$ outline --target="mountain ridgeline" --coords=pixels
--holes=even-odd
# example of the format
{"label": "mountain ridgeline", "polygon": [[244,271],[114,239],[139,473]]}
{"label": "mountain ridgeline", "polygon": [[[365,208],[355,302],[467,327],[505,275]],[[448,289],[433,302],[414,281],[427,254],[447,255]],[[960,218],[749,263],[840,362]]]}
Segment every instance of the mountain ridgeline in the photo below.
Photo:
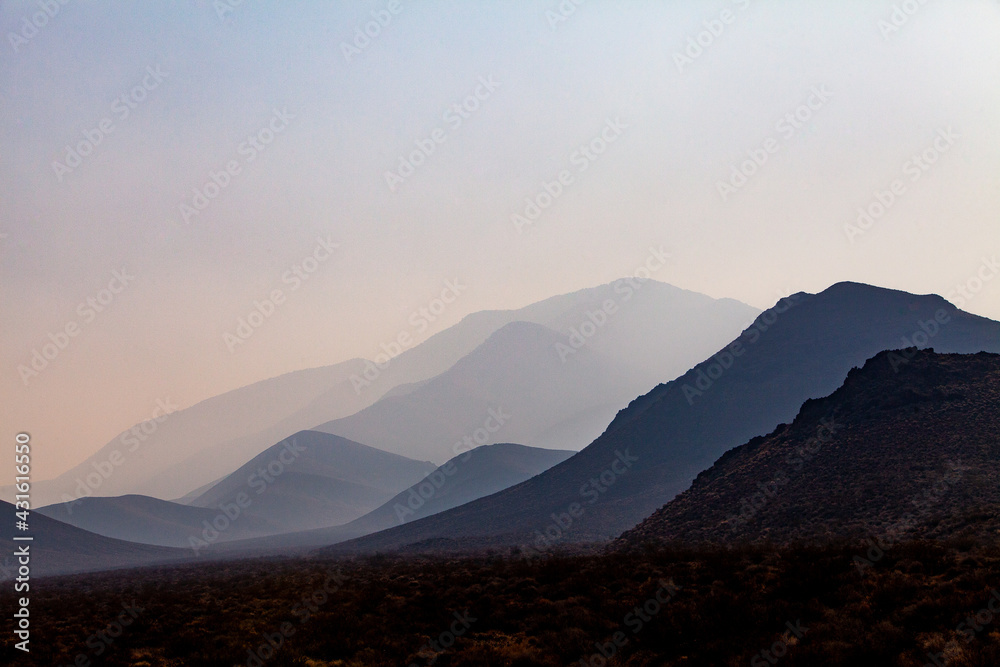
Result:
{"label": "mountain ridgeline", "polygon": [[656,387],[621,410],[602,435],[575,456],[521,485],[440,514],[334,547],[353,550],[434,548],[485,545],[520,545],[544,549],[568,541],[609,539],[634,526],[688,487],[693,479],[726,451],[793,419],[804,401],[830,394],[842,383],[849,371],[883,350],[919,345],[953,353],[1000,352],[1000,323],[963,312],[937,295],[922,296],[854,283],[839,283],[816,295],[796,293],[759,316],[738,338],[675,380]]}
{"label": "mountain ridgeline", "polygon": [[620,538],[619,543],[633,547],[651,542],[716,543],[767,542],[781,544],[819,542],[835,539],[869,539],[885,545],[908,539],[963,539],[995,544],[1000,535],[1000,354],[945,355],[912,348],[881,353],[849,373],[843,385],[826,398],[807,401],[791,424],[781,424],[774,430],[726,453],[687,490]]}
{"label": "mountain ridgeline", "polygon": [[[558,338],[548,352],[561,363],[557,342],[574,352],[563,355],[567,367],[589,365],[583,357],[600,358],[611,371],[590,387],[576,388],[581,403],[531,425],[530,411],[522,411],[520,425],[478,444],[513,440],[528,445],[578,449],[599,434],[616,409],[664,379],[674,377],[728,341],[760,311],[733,299],[716,299],[652,280],[622,281],[549,298],[517,310],[479,311],[421,342],[419,329],[410,330],[410,347],[381,343],[372,351],[379,363],[359,358],[332,366],[294,372],[243,387],[178,410],[173,402],[184,397],[164,397],[163,406],[150,406],[151,417],[127,430],[59,478],[33,484],[33,495],[41,505],[88,496],[146,495],[175,500],[216,482],[275,443],[296,433],[354,415],[385,397],[397,399],[419,389],[477,351],[492,336],[511,323],[535,324]],[[487,416],[477,411],[471,418],[432,399],[450,400],[451,395],[438,384],[406,404],[395,400],[344,425],[344,432],[332,432],[376,447],[383,446],[410,458],[428,458],[440,464],[451,457],[450,442],[427,441],[450,428],[416,421],[418,443],[408,450],[399,428],[382,432],[371,416],[418,410],[417,403],[446,422],[468,427]],[[533,359],[490,357],[487,349],[478,352],[479,359],[493,359],[497,366],[484,368],[484,372],[504,373],[511,383],[509,388],[476,378],[475,395],[506,409],[535,376],[531,365],[543,351],[539,347]],[[13,500],[13,486],[0,487],[0,497]],[[526,351],[532,339],[520,342]],[[365,439],[371,433],[379,442]]]}

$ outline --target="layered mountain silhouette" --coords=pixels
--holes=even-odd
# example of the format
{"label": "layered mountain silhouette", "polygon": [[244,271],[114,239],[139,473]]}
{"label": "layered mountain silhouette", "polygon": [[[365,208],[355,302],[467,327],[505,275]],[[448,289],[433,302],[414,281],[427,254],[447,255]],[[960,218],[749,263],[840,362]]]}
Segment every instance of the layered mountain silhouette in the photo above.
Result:
{"label": "layered mountain silhouette", "polygon": [[[39,508],[36,513],[102,536],[143,544],[177,547],[189,547],[191,536],[201,536],[206,521],[210,526],[220,513],[219,509],[195,507],[145,496],[131,494],[126,496],[81,498],[73,502],[59,503]],[[281,531],[282,525],[250,515],[244,515],[241,520],[232,523],[222,535],[223,540],[247,538],[273,534]]]}
{"label": "layered mountain silhouette", "polygon": [[[30,531],[22,532],[15,529],[15,507],[9,503],[0,500],[0,512],[6,519],[0,522],[0,540],[11,546],[10,552],[24,544],[29,545],[31,577],[143,566],[190,558],[191,551],[133,543],[101,536],[66,524],[33,511],[29,516]],[[7,580],[17,576],[18,563],[6,553],[0,566],[0,579]],[[14,535],[30,535],[34,539],[29,542],[13,542]]]}
{"label": "layered mountain silhouette", "polygon": [[317,430],[337,434],[355,440],[361,440],[383,450],[441,462],[479,445],[511,440],[549,449],[575,447],[595,438],[635,393],[626,370],[605,355],[582,347],[564,361],[559,354],[559,345],[566,345],[563,335],[530,321],[507,324],[449,370],[405,394],[386,397],[355,415],[318,426]]}
{"label": "layered mountain silhouette", "polygon": [[[286,436],[316,424],[311,415],[314,403],[320,402],[325,408],[316,414],[348,415],[365,406],[350,387],[349,377],[364,368],[363,360],[354,360],[328,367],[294,372],[260,382],[208,399],[188,408],[171,413],[173,397],[164,397],[159,406],[150,406],[150,420],[136,425],[113,439],[87,460],[55,479],[34,484],[32,494],[38,504],[51,504],[89,495],[112,496],[135,493],[173,499],[221,478],[243,462]],[[3,497],[11,499],[12,487],[2,487]],[[120,465],[108,467],[110,461],[120,461]]]}
{"label": "layered mountain silhouette", "polygon": [[[41,508],[40,513],[97,534],[135,542],[169,546],[190,547],[192,537],[211,544],[346,523],[380,506],[399,491],[421,480],[435,466],[371,448],[337,436],[311,431],[302,431],[274,445],[186,504],[165,501],[138,495],[107,498],[84,498],[72,503],[61,503]],[[225,526],[220,530],[212,530],[206,526]],[[204,539],[206,529],[211,541]]]}
{"label": "layered mountain silhouette", "polygon": [[826,398],[805,402],[795,420],[726,453],[712,467],[698,475],[691,487],[620,538],[622,544],[632,546],[654,541],[713,542],[765,541],[783,543],[869,538],[888,543],[913,538],[967,538],[995,544],[1000,534],[1000,354],[944,355],[912,348],[881,353],[849,373],[842,387]]}
{"label": "layered mountain silhouette", "polygon": [[[91,457],[58,478],[33,484],[33,493],[39,504],[51,504],[86,495],[112,496],[142,494],[164,499],[180,499],[232,472],[234,468],[290,434],[354,414],[389,394],[397,397],[413,391],[455,365],[505,325],[515,322],[533,322],[561,334],[566,344],[583,341],[589,350],[605,354],[619,369],[617,376],[634,384],[633,397],[666,378],[674,377],[736,334],[759,311],[735,300],[713,298],[653,281],[621,280],[602,286],[553,297],[517,310],[480,311],[402,353],[388,343],[379,346],[381,367],[370,361],[357,359],[332,366],[286,374],[208,399],[159,421],[139,424],[112,440]],[[92,477],[117,451],[124,462],[108,477]],[[589,438],[596,422],[582,413],[578,437]],[[0,497],[13,499],[13,487],[1,487]],[[400,322],[400,330],[415,334],[409,322]],[[565,424],[562,439],[569,439],[573,426]],[[594,334],[579,338],[575,335],[594,326]],[[585,438],[574,445],[576,449],[589,441]],[[88,476],[100,484],[87,486]],[[609,316],[608,304],[616,310]]]}
{"label": "layered mountain silhouette", "polygon": [[508,443],[499,443],[479,447],[454,457],[418,483],[401,492],[382,506],[355,520],[343,525],[293,533],[286,533],[267,538],[241,541],[223,545],[224,550],[267,551],[328,545],[396,526],[441,512],[523,482],[567,459],[576,452],[543,449]]}
{"label": "layered mountain silhouette", "polygon": [[545,547],[566,540],[611,539],[639,522],[689,486],[692,480],[726,451],[793,418],[805,400],[830,394],[842,383],[850,369],[885,349],[932,346],[947,353],[1000,352],[1000,323],[966,313],[936,295],[921,296],[854,283],[839,283],[816,295],[801,293],[788,297],[758,317],[735,341],[675,380],[659,386],[622,409],[604,433],[580,453],[525,483],[440,514],[337,546],[341,549],[374,550],[413,548],[422,545],[507,544]]}

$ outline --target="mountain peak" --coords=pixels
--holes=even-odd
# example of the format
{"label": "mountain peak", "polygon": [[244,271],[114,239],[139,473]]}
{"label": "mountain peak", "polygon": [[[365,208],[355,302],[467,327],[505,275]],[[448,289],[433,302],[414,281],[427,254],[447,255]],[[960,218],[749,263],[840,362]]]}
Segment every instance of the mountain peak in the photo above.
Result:
{"label": "mountain peak", "polygon": [[[851,371],[841,387],[825,398],[805,402],[795,420],[724,454],[684,492],[620,539],[624,545],[653,540],[730,542],[740,540],[787,542],[800,540],[853,539],[895,531],[932,537],[995,535],[1000,527],[996,519],[1000,498],[1000,448],[995,435],[1000,429],[1000,355],[985,353],[958,355],[913,348],[881,352]],[[961,478],[977,480],[975,484],[955,484]]]}

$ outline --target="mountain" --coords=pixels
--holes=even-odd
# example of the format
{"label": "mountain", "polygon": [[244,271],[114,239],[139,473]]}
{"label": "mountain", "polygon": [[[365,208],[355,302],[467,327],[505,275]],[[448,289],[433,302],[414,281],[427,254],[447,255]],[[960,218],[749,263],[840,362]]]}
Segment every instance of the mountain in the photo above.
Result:
{"label": "mountain", "polygon": [[[651,280],[634,290],[627,282],[620,282],[560,297],[510,313],[523,318],[504,325],[449,370],[430,380],[401,387],[357,414],[316,426],[315,430],[333,433],[408,456],[443,462],[454,452],[453,445],[478,433],[477,445],[510,440],[542,448],[578,450],[599,435],[621,407],[664,377],[675,377],[697,358],[693,353],[708,353],[737,333],[739,325],[757,312],[737,302],[718,301]],[[511,416],[503,425],[498,424],[498,410]],[[486,422],[496,431],[484,431]]]}
{"label": "mountain", "polygon": [[442,513],[336,547],[351,550],[395,549],[450,540],[449,544],[503,544],[545,547],[568,540],[600,540],[613,538],[639,522],[689,486],[692,480],[726,451],[793,418],[804,401],[833,393],[850,370],[884,349],[931,345],[947,353],[1000,352],[1000,323],[966,313],[936,295],[922,296],[854,283],[839,283],[816,295],[800,293],[787,298],[759,316],[736,340],[680,377],[653,389],[620,412],[602,435],[575,456],[521,485]]}
{"label": "mountain", "polygon": [[323,546],[365,535],[435,514],[521,483],[574,455],[572,451],[543,449],[508,443],[500,443],[478,447],[454,457],[418,483],[401,492],[378,508],[355,520],[343,525],[226,544],[223,549],[260,550]]}
{"label": "mountain", "polygon": [[[23,545],[29,545],[31,576],[35,577],[91,571],[135,567],[179,560],[191,557],[191,551],[132,543],[100,536],[50,518],[36,512],[30,512],[28,522],[31,530],[22,532],[15,529],[15,507],[9,503],[0,500],[0,512],[4,518],[0,523],[0,540],[10,546],[0,567],[0,579],[8,580],[17,576],[17,558],[9,555]],[[34,539],[29,542],[13,542],[15,536],[30,535]]]}
{"label": "mountain", "polygon": [[381,505],[401,490],[424,478],[434,465],[377,450],[330,434],[304,430],[276,444],[184,504],[138,495],[103,498],[84,498],[72,503],[59,503],[38,509],[39,513],[97,534],[132,542],[177,547],[197,547],[197,553],[213,544],[344,524]]}
{"label": "mountain", "polygon": [[[59,503],[39,508],[37,513],[99,535],[144,544],[175,547],[190,547],[190,537],[201,537],[206,522],[211,524],[220,513],[218,508],[194,507],[135,494],[106,498],[102,497],[82,498],[72,503]],[[274,534],[283,531],[283,525],[251,515],[245,515],[219,536],[221,540],[243,539]]]}
{"label": "mountain", "polygon": [[[86,460],[58,478],[34,483],[32,492],[39,504],[51,504],[86,495],[107,496],[142,494],[165,499],[181,498],[231,472],[236,466],[290,435],[358,412],[388,394],[400,396],[448,370],[505,325],[519,321],[533,322],[562,333],[567,339],[603,353],[630,370],[636,395],[666,377],[674,377],[737,333],[759,311],[732,299],[715,299],[651,280],[623,279],[610,284],[553,297],[516,310],[481,311],[466,316],[459,323],[405,350],[393,342],[380,343],[373,361],[357,359],[332,366],[289,373],[222,394],[164,417],[136,425],[119,435]],[[417,340],[429,324],[420,319],[401,324],[401,330]],[[124,470],[105,477],[98,472],[113,460],[123,461]],[[13,486],[0,487],[1,498],[14,499]],[[573,335],[594,326],[596,335],[580,339]],[[586,428],[577,437],[588,438]]]}
{"label": "mountain", "polygon": [[[146,421],[120,434],[85,461],[57,478],[33,484],[33,496],[41,506],[84,496],[112,496],[134,493],[171,498],[179,497],[228,473],[239,463],[292,433],[315,424],[310,414],[298,416],[299,412],[309,413],[309,406],[318,400],[328,407],[321,414],[349,415],[365,406],[350,386],[349,376],[364,369],[364,361],[354,360],[333,366],[290,373],[225,393],[181,410],[175,410],[171,397],[165,397]],[[215,457],[209,447],[228,443],[237,458]],[[178,469],[179,476],[159,476],[164,470],[188,460],[199,462]],[[12,499],[12,487],[3,487],[1,497]],[[239,455],[247,449],[254,450],[252,454]]]}
{"label": "mountain", "polygon": [[338,436],[308,430],[299,432],[264,451],[188,504],[192,507],[213,509],[217,512],[233,505],[243,506],[240,514],[282,526],[280,532],[291,532],[346,523],[376,508],[400,491],[421,480],[434,468],[432,463],[417,461],[373,448]]}
{"label": "mountain", "polygon": [[633,546],[652,541],[718,542],[763,541],[782,543],[843,539],[970,538],[980,542],[1000,539],[1000,354],[944,355],[912,349],[881,353],[849,373],[843,385],[828,397],[805,402],[794,421],[730,451],[695,479],[691,487],[620,538],[621,544]]}
{"label": "mountain", "polygon": [[633,394],[623,369],[600,353],[582,348],[564,362],[557,349],[565,337],[538,324],[516,321],[501,328],[485,342],[443,374],[403,395],[388,396],[353,416],[318,426],[315,430],[337,434],[353,440],[363,440],[380,449],[417,458],[444,461],[477,445],[516,440],[538,448],[566,448],[576,444],[581,431],[590,435],[586,443],[598,434]]}

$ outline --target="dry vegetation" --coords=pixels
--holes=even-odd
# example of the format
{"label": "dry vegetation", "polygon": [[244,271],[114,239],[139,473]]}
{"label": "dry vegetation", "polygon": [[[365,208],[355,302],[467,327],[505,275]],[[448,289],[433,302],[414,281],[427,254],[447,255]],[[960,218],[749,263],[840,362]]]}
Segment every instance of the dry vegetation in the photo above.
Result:
{"label": "dry vegetation", "polygon": [[[560,554],[530,560],[516,555],[455,558],[376,558],[360,560],[261,560],[86,575],[37,581],[32,588],[33,652],[26,661],[8,645],[0,657],[3,664],[70,665],[80,653],[97,666],[226,666],[254,664],[248,653],[284,627],[295,630],[263,665],[308,667],[428,665],[435,656],[437,667],[534,666],[597,665],[595,643],[609,645],[618,631],[627,640],[608,665],[740,665],[769,664],[759,653],[777,643],[778,663],[786,666],[849,665],[910,666],[928,663],[927,653],[944,651],[949,667],[994,667],[1000,663],[1000,616],[969,636],[956,630],[964,619],[984,608],[1000,582],[1000,554],[959,544],[915,543],[890,546],[861,574],[855,561],[868,547],[688,549],[666,547],[628,552]],[[87,639],[116,619],[123,605],[133,601],[144,610],[98,658],[94,654],[101,641]],[[427,644],[455,624],[460,633],[453,646],[438,655]],[[658,590],[664,603],[648,606],[646,620],[639,621],[634,608],[654,599]],[[800,640],[787,633],[786,621],[808,628]],[[316,594],[314,608],[306,618],[302,600]],[[662,589],[665,581],[678,587],[672,596]],[[9,592],[0,601],[10,609]],[[455,619],[465,613],[467,627]],[[324,583],[332,592],[323,600]]]}

